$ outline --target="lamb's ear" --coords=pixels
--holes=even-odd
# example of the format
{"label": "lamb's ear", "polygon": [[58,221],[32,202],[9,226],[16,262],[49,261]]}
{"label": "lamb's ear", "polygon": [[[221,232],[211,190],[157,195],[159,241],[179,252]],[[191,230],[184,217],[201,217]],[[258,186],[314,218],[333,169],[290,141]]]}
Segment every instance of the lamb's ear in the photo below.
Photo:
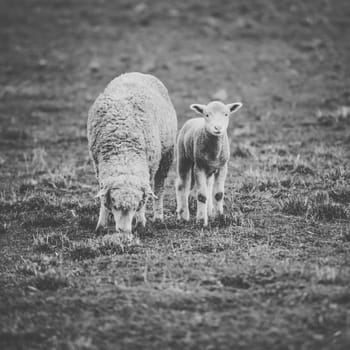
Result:
{"label": "lamb's ear", "polygon": [[227,106],[229,109],[230,113],[233,113],[240,109],[243,105],[242,103],[238,102],[235,103],[227,104]]}
{"label": "lamb's ear", "polygon": [[193,104],[189,107],[197,113],[202,115],[205,114],[206,106],[207,105],[199,104]]}

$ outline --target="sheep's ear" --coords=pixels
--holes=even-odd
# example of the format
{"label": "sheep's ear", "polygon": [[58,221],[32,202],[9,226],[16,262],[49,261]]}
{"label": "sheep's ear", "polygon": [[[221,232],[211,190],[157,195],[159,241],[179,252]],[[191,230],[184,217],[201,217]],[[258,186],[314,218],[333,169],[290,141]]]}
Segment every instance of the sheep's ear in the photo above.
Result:
{"label": "sheep's ear", "polygon": [[229,109],[230,113],[233,113],[239,110],[243,105],[242,103],[238,102],[235,103],[227,104],[227,106]]}
{"label": "sheep's ear", "polygon": [[142,187],[142,189],[144,193],[147,197],[152,197],[150,198],[158,199],[158,198],[154,193],[151,188],[152,187],[146,186],[148,187]]}
{"label": "sheep's ear", "polygon": [[148,192],[148,195],[152,197],[154,199],[158,199],[158,196],[155,195],[153,191],[149,191],[151,192]]}
{"label": "sheep's ear", "polygon": [[105,197],[105,202],[109,208],[110,204],[111,206],[111,202],[110,189],[109,189],[104,188],[100,190],[95,197],[96,199],[97,197],[100,198]]}
{"label": "sheep's ear", "polygon": [[95,198],[100,198],[105,195],[106,195],[107,191],[107,189],[103,188],[95,195]]}
{"label": "sheep's ear", "polygon": [[206,105],[198,104],[193,104],[189,107],[197,113],[200,114],[204,114],[206,109]]}

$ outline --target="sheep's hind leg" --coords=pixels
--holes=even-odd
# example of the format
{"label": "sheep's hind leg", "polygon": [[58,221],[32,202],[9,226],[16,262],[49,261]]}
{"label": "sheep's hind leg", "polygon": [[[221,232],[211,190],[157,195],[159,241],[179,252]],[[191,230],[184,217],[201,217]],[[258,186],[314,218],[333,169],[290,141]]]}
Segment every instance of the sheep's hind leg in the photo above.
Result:
{"label": "sheep's hind leg", "polygon": [[227,163],[226,163],[223,168],[221,168],[215,176],[213,189],[214,199],[214,216],[218,216],[223,214],[224,192],[224,186],[227,173]]}
{"label": "sheep's hind leg", "polygon": [[208,199],[208,195],[207,176],[204,170],[197,167],[194,168],[195,176],[196,187],[197,199],[197,217],[196,215],[197,222],[202,222],[205,228],[208,224],[208,202],[207,204]]}
{"label": "sheep's hind leg", "polygon": [[176,187],[177,215],[177,219],[180,220],[182,219],[189,222],[190,217],[189,212],[188,199],[190,192],[191,182],[191,178],[192,162],[183,158],[184,159],[178,159],[178,177],[176,180],[175,189]]}
{"label": "sheep's hind leg", "polygon": [[164,189],[165,181],[172,163],[174,155],[174,148],[171,148],[162,156],[159,167],[155,175],[154,180],[154,193],[157,198],[153,198],[153,212],[154,210],[153,222],[158,220],[162,222],[164,218],[163,213],[163,207]]}

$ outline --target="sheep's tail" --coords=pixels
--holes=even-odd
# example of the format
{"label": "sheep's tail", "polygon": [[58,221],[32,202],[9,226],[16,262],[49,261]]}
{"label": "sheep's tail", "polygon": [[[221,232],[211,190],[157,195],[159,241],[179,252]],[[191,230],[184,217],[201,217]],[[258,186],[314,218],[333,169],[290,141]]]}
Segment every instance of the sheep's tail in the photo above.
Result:
{"label": "sheep's tail", "polygon": [[191,168],[191,190],[192,190],[195,184],[195,180],[194,169],[194,163]]}

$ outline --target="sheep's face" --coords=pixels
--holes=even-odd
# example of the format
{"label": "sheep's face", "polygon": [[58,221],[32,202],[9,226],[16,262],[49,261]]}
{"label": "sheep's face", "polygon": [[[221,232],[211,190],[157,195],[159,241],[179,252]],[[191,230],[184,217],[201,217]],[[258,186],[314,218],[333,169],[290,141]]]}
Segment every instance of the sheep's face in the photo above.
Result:
{"label": "sheep's face", "polygon": [[134,217],[136,213],[145,203],[147,197],[146,192],[143,188],[139,189],[136,187],[125,187],[121,188],[104,189],[97,195],[101,197],[101,203],[107,210],[107,211],[112,213],[114,218],[116,227],[116,231],[131,232],[132,228],[132,222]]}
{"label": "sheep's face", "polygon": [[131,232],[132,228],[132,222],[135,215],[138,210],[144,205],[146,197],[145,193],[142,189],[132,188],[125,188],[121,189],[110,189],[110,209],[113,214],[116,226],[117,231],[122,231]]}
{"label": "sheep's face", "polygon": [[229,123],[229,117],[240,108],[241,108],[243,104],[238,102],[224,105],[224,103],[217,101],[213,101],[207,105],[197,104],[193,104],[189,107],[197,113],[200,114],[204,117],[206,129],[209,133],[215,136],[222,136],[227,132],[227,128]]}

